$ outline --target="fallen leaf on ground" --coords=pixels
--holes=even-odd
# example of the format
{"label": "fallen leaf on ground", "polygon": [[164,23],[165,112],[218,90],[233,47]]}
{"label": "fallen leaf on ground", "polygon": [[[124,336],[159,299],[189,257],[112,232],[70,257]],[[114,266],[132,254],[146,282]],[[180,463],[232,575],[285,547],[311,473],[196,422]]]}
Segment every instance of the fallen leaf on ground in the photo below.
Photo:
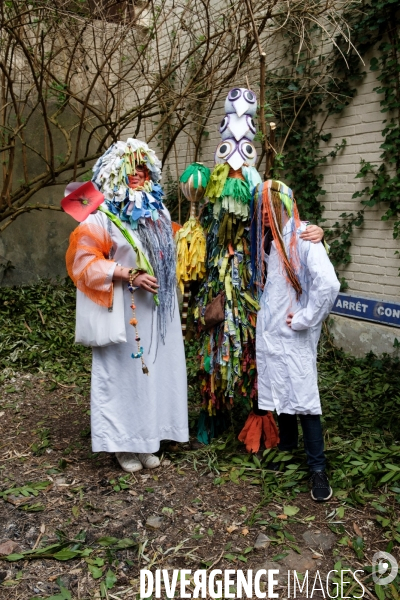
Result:
{"label": "fallen leaf on ground", "polygon": [[6,501],[14,505],[14,506],[18,506],[22,504],[27,502],[27,498],[25,497],[18,497],[14,495],[10,495],[5,497]]}
{"label": "fallen leaf on ground", "polygon": [[286,505],[285,507],[284,505],[283,511],[284,515],[291,516],[292,516],[296,515],[299,511],[300,510],[299,508],[294,506]]}
{"label": "fallen leaf on ground", "polygon": [[242,533],[243,536],[247,536],[249,532],[250,531],[246,528],[244,528],[241,533]]}
{"label": "fallen leaf on ground", "polygon": [[100,515],[92,515],[87,517],[88,521],[92,524],[96,524],[102,522],[104,518],[104,516]]}
{"label": "fallen leaf on ground", "polygon": [[353,523],[353,529],[357,536],[363,538],[363,534],[361,530],[357,524],[355,523]]}
{"label": "fallen leaf on ground", "polygon": [[238,529],[238,527],[234,525],[231,525],[227,527],[226,530],[229,533],[231,533]]}
{"label": "fallen leaf on ground", "polygon": [[287,515],[283,514],[279,515],[278,514],[277,518],[283,520],[287,520],[288,516],[287,518]]}
{"label": "fallen leaf on ground", "polygon": [[12,554],[18,547],[19,549],[19,544],[11,540],[7,540],[1,544],[0,545],[0,556]]}

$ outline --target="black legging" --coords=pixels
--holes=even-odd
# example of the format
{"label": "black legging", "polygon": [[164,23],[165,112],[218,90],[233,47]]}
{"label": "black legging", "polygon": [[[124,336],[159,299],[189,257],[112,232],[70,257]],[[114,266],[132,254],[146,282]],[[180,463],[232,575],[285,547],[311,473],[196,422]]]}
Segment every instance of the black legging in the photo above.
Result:
{"label": "black legging", "polygon": [[[326,465],[326,461],[324,453],[324,445],[322,427],[320,415],[303,415],[299,415],[303,433],[304,445],[307,456],[307,462],[311,471],[318,471],[325,470]],[[278,416],[278,424],[279,428],[280,442],[278,446],[280,450],[289,451],[298,447],[298,430],[297,415],[282,413]]]}

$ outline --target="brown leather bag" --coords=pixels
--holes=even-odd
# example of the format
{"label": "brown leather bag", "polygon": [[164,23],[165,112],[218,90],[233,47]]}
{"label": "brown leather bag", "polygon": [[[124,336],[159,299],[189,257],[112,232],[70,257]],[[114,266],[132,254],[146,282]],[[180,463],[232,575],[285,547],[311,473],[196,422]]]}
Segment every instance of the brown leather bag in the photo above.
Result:
{"label": "brown leather bag", "polygon": [[203,329],[208,330],[224,321],[225,317],[225,292],[221,292],[207,305],[205,310],[204,319]]}

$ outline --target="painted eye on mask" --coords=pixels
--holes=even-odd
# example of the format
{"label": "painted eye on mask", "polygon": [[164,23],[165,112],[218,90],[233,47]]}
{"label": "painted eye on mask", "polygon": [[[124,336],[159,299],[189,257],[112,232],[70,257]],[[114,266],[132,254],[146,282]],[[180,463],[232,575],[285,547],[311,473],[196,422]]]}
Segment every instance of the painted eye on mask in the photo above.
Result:
{"label": "painted eye on mask", "polygon": [[221,134],[226,130],[229,123],[229,119],[228,116],[225,116],[222,120],[220,124],[219,131]]}
{"label": "painted eye on mask", "polygon": [[256,99],[256,97],[254,93],[249,90],[246,90],[244,93],[244,97],[246,101],[252,104],[255,103]]}
{"label": "painted eye on mask", "polygon": [[228,95],[228,99],[231,101],[234,101],[238,99],[241,95],[241,91],[239,88],[235,88],[231,90]]}
{"label": "painted eye on mask", "polygon": [[251,132],[251,133],[255,135],[256,133],[256,128],[255,123],[252,117],[248,115],[247,116],[247,122],[249,129]]}
{"label": "painted eye on mask", "polygon": [[221,159],[224,159],[235,149],[230,141],[223,141],[217,148],[216,152],[216,156]]}
{"label": "painted eye on mask", "polygon": [[256,155],[257,155],[255,147],[249,141],[245,140],[243,140],[240,144],[240,149],[243,156],[247,159],[251,160],[255,159]]}

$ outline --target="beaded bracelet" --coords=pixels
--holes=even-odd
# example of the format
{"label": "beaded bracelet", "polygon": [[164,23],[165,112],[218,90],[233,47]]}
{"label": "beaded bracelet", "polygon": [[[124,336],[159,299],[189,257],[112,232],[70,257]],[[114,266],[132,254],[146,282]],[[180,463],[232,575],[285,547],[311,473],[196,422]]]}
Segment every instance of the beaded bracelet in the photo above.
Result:
{"label": "beaded bracelet", "polygon": [[138,323],[135,312],[136,307],[134,303],[134,291],[138,288],[135,288],[133,284],[136,277],[143,271],[136,269],[129,269],[129,275],[128,290],[130,291],[132,299],[131,305],[132,313],[132,318],[130,319],[130,323],[135,329],[135,339],[137,343],[138,353],[132,353],[131,356],[133,359],[140,358],[142,363],[142,372],[148,375],[149,373],[148,369],[144,361],[143,356],[143,348],[140,344],[140,338],[138,333],[137,324]]}
{"label": "beaded bracelet", "polygon": [[131,293],[137,289],[138,289],[138,287],[133,285],[134,280],[136,279],[138,275],[139,275],[144,272],[138,269],[129,269],[129,279],[128,288]]}

